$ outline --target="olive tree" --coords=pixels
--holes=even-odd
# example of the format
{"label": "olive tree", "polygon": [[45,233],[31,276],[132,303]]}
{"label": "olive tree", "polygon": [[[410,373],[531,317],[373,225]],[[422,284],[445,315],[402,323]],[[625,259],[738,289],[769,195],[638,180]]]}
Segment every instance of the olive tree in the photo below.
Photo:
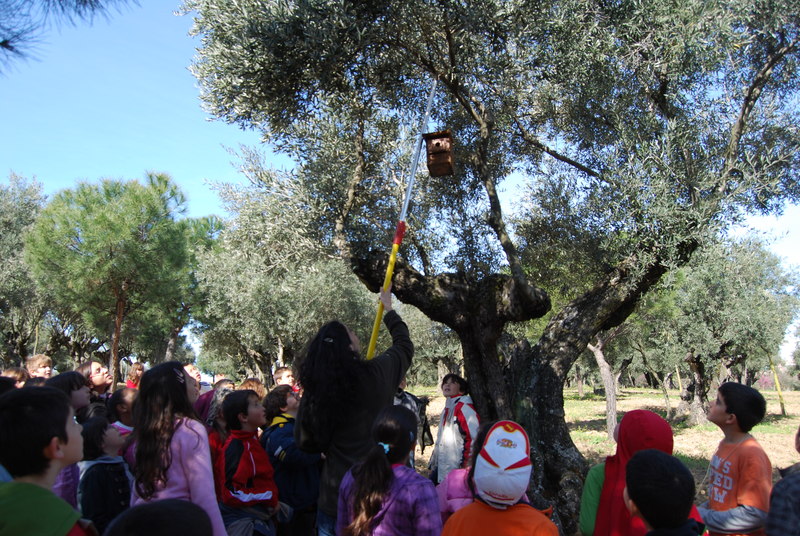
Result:
{"label": "olive tree", "polygon": [[[653,0],[600,3],[583,0],[489,0],[478,3],[446,3],[421,0],[350,3],[328,1],[187,0],[186,8],[196,12],[195,31],[203,41],[194,67],[208,110],[223,120],[262,130],[266,138],[298,161],[296,178],[322,207],[314,230],[329,251],[342,256],[372,291],[380,285],[387,258],[382,245],[389,241],[407,161],[401,145],[424,108],[432,79],[438,81],[432,121],[455,132],[458,169],[455,177],[421,179],[414,201],[411,236],[395,271],[394,290],[398,297],[451,328],[459,339],[478,411],[486,419],[513,417],[532,435],[533,489],[556,499],[571,530],[585,463],[570,439],[564,417],[562,389],[568,371],[597,333],[622,323],[640,299],[666,272],[687,262],[700,244],[748,211],[773,212],[798,195],[797,65],[798,9],[793,0],[661,3]],[[592,278],[554,313],[531,346],[505,361],[496,346],[507,324],[542,317],[551,306],[545,280],[526,270],[521,253],[549,255],[538,247],[566,248],[572,236],[544,232],[545,241],[521,240],[508,223],[498,194],[504,180],[515,174],[546,190],[560,192],[566,208],[592,232],[603,262]],[[526,211],[537,214],[536,196]]]}

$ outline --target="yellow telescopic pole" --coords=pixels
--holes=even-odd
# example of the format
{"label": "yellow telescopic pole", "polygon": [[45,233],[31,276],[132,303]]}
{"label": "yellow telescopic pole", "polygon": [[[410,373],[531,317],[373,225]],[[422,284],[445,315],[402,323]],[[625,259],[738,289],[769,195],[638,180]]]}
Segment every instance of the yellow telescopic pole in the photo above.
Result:
{"label": "yellow telescopic pole", "polygon": [[[390,287],[394,268],[399,247],[402,241],[406,226],[404,221],[398,221],[395,235],[384,281],[382,288],[385,291]],[[374,357],[381,322],[384,310],[384,304],[379,301],[379,304],[366,356],[368,360]]]}

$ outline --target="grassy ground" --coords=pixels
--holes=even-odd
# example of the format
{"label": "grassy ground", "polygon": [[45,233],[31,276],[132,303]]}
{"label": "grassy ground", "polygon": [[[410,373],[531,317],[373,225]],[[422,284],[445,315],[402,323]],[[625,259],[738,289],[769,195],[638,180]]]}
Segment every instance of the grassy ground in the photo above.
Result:
{"label": "grassy ground", "polygon": [[[764,448],[773,464],[775,478],[777,479],[777,468],[784,468],[800,460],[800,456],[794,449],[794,435],[800,424],[800,392],[783,392],[788,416],[781,416],[777,393],[773,391],[762,391],[767,401],[767,416],[764,421],[753,429],[752,433]],[[585,457],[593,464],[614,453],[616,444],[608,438],[605,429],[605,398],[589,394],[581,399],[574,390],[564,392],[566,417],[573,441]],[[710,423],[690,428],[678,422],[672,425],[675,432],[675,454],[686,463],[695,476],[700,492],[704,493],[702,485],[709,461],[722,436],[718,428]],[[641,389],[624,389],[617,400],[618,419],[622,418],[625,412],[635,409],[648,409],[664,416],[666,412],[661,391]],[[428,412],[435,440],[438,420],[444,405],[444,399],[436,388],[415,387],[408,390],[418,395],[425,395],[431,397]],[[432,449],[428,447],[424,454],[417,450],[416,462],[417,468],[424,472]],[[673,409],[679,401],[679,392],[669,393]]]}

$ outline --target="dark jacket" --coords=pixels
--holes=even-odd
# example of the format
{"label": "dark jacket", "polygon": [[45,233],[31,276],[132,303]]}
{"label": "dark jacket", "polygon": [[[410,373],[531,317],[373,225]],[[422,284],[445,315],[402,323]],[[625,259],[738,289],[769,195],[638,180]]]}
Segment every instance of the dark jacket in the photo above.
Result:
{"label": "dark jacket", "polygon": [[371,447],[370,437],[372,424],[380,411],[386,407],[392,405],[394,393],[411,363],[414,348],[406,325],[395,311],[389,311],[384,317],[384,322],[392,335],[393,344],[388,350],[366,363],[362,383],[359,387],[359,404],[342,409],[348,413],[329,438],[320,438],[312,425],[303,419],[308,404],[305,396],[301,401],[295,426],[295,441],[300,448],[308,452],[323,452],[326,457],[323,466],[318,507],[329,516],[336,518],[339,486],[346,472],[356,463],[363,460]]}
{"label": "dark jacket", "polygon": [[295,419],[286,413],[275,418],[262,435],[260,441],[267,453],[274,469],[274,476],[281,502],[288,504],[296,510],[303,510],[316,504],[319,495],[320,479],[322,461],[320,453],[307,453],[300,450],[295,443],[294,437]]}
{"label": "dark jacket", "polygon": [[132,480],[125,463],[121,456],[104,456],[95,460],[79,462],[80,474],[80,481],[78,487],[78,499],[83,517],[92,520],[101,535],[109,523],[118,515],[128,508],[130,504]]}

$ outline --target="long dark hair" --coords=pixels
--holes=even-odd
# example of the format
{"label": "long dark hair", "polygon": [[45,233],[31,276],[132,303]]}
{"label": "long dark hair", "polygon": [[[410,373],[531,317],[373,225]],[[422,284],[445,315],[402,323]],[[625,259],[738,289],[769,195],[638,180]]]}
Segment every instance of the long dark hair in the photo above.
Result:
{"label": "long dark hair", "polygon": [[155,493],[157,484],[166,481],[166,472],[172,462],[170,448],[170,444],[176,428],[176,420],[183,417],[197,419],[187,394],[185,373],[181,364],[175,360],[158,365],[145,372],[142,377],[138,396],[133,407],[134,430],[136,445],[134,475],[136,482],[136,490],[140,497],[148,500]]}
{"label": "long dark hair", "polygon": [[353,407],[358,405],[361,390],[359,388],[365,364],[351,347],[351,340],[348,330],[341,322],[332,321],[323,325],[307,346],[299,366],[300,382],[303,388],[303,397],[301,401],[301,410],[311,429],[315,430],[323,448],[329,441],[334,430],[351,416]]}
{"label": "long dark hair", "polygon": [[393,481],[394,475],[391,465],[403,462],[409,453],[416,439],[417,422],[415,414],[404,406],[388,406],[377,417],[372,428],[372,436],[373,444],[365,460],[352,469],[354,480],[353,519],[343,532],[347,536],[365,536],[370,534],[372,521],[380,510],[383,500]]}

